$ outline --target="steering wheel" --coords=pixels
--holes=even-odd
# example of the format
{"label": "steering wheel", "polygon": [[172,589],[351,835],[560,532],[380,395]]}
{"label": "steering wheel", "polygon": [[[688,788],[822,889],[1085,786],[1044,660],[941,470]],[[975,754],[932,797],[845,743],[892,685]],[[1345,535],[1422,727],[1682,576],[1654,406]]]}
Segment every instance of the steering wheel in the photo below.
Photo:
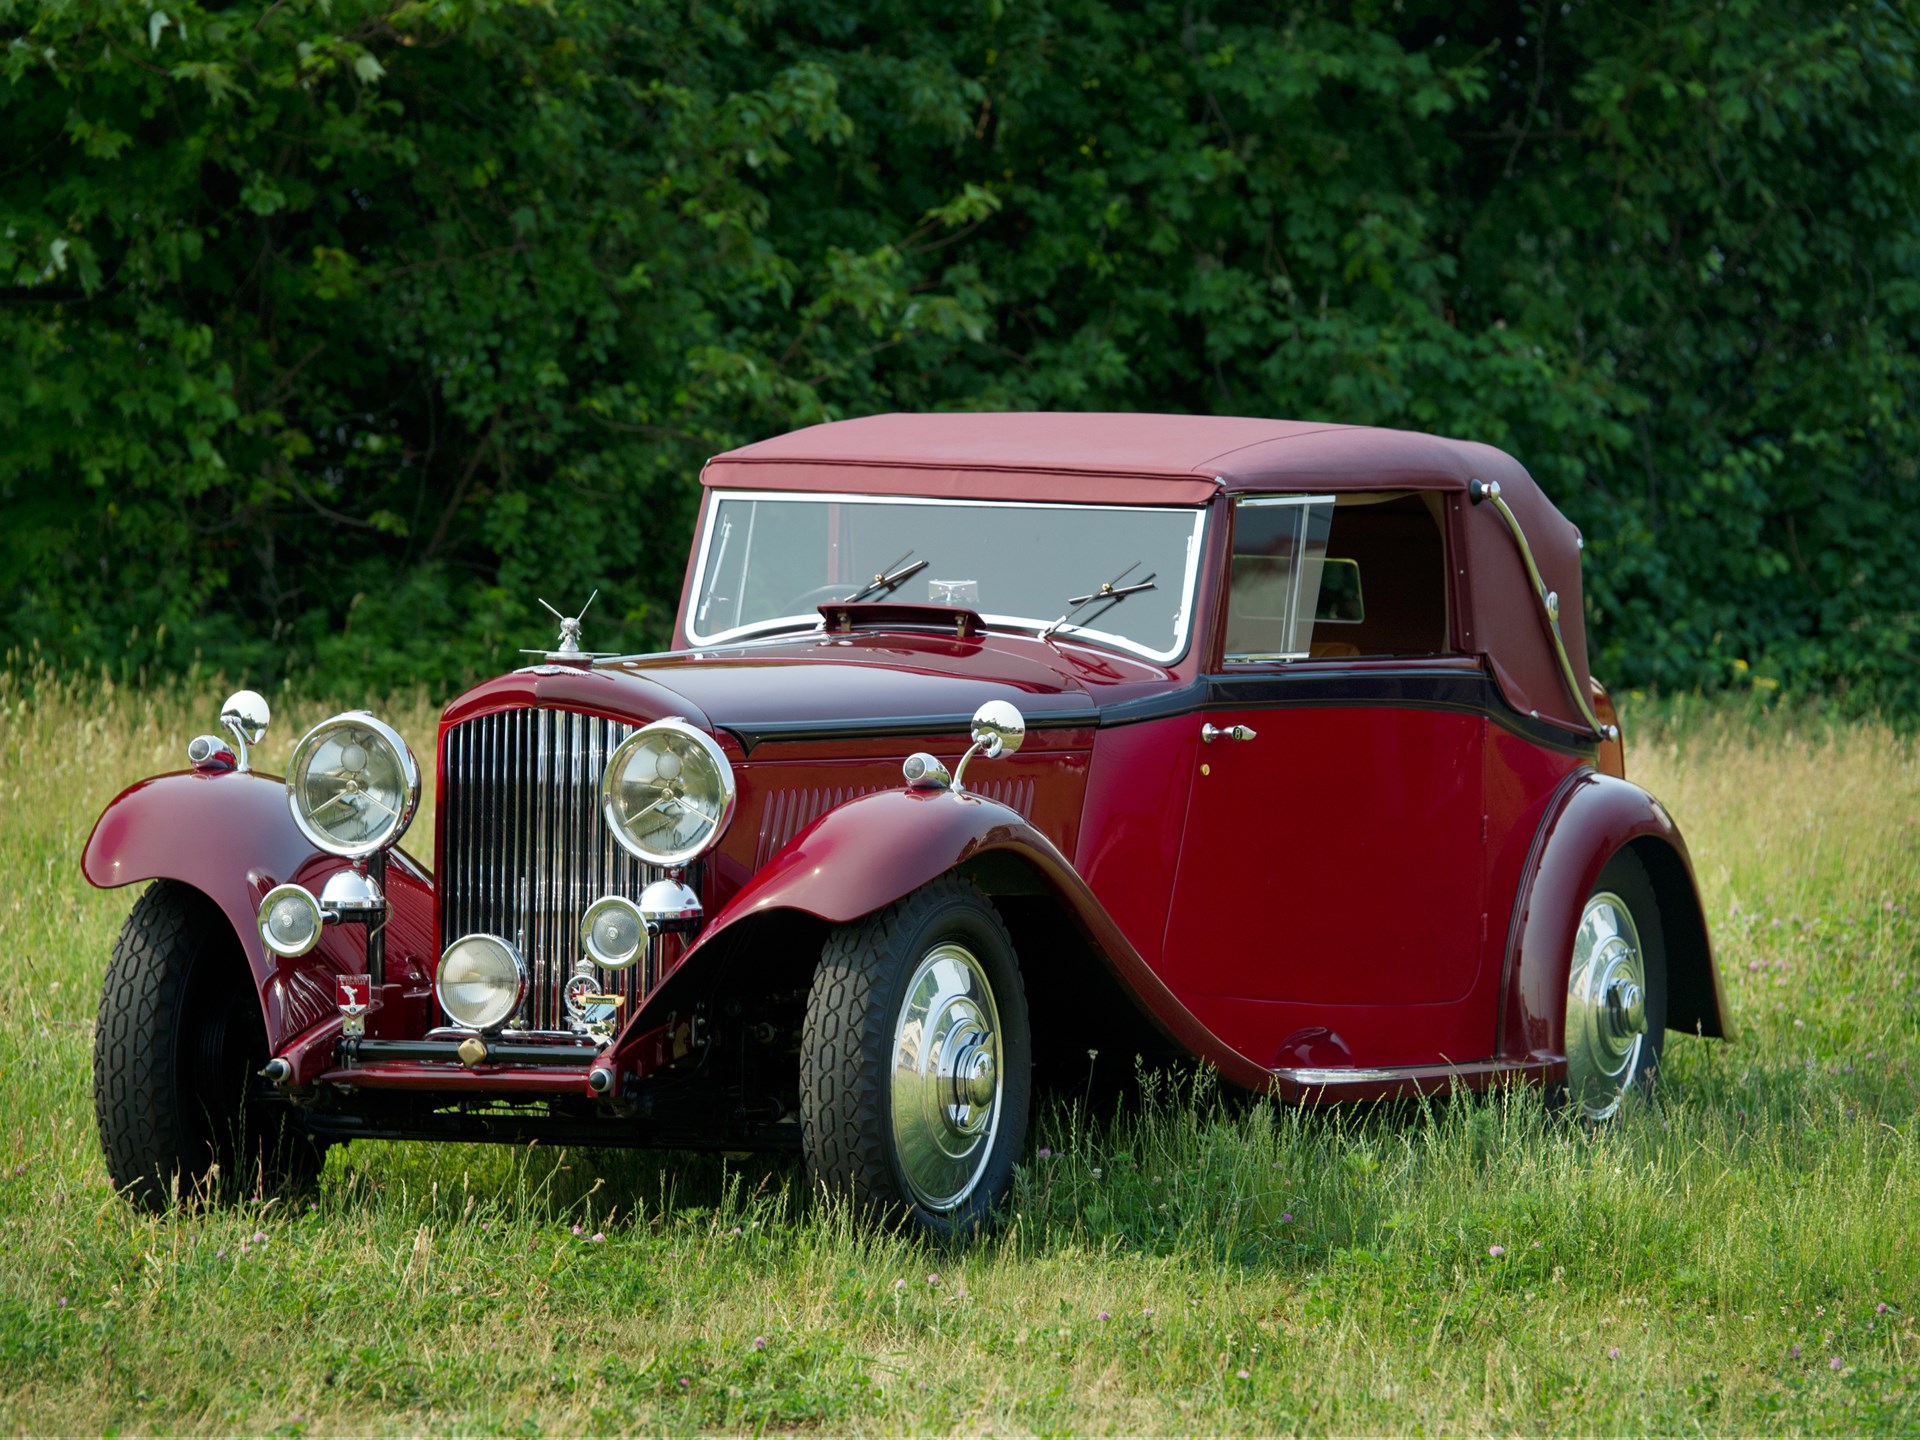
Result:
{"label": "steering wheel", "polygon": [[847,599],[862,587],[843,581],[814,587],[796,596],[783,607],[781,614],[803,613],[817,608],[820,604]]}

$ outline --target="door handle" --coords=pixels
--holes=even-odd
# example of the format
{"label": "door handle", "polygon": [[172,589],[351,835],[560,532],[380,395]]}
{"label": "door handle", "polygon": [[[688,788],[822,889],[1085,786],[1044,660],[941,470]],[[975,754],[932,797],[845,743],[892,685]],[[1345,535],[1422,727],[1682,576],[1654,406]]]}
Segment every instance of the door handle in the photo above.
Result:
{"label": "door handle", "polygon": [[1209,723],[1204,723],[1201,733],[1202,742],[1210,744],[1217,739],[1224,739],[1241,742],[1254,740],[1257,736],[1257,732],[1247,725],[1235,725],[1221,729]]}

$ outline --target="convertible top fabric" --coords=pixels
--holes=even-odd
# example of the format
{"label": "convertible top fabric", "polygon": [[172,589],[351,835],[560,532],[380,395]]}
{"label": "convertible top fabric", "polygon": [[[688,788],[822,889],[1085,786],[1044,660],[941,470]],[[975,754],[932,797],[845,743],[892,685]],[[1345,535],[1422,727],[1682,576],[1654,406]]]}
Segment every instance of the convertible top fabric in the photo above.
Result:
{"label": "convertible top fabric", "polygon": [[1494,508],[1467,501],[1470,480],[1496,481],[1525,532],[1546,585],[1559,594],[1563,635],[1580,687],[1588,686],[1578,533],[1512,457],[1491,446],[1408,431],[1245,417],[1019,412],[880,415],[813,426],[726,452],[707,463],[701,479],[707,487],[1141,505],[1201,505],[1225,491],[1340,492],[1421,489],[1448,493],[1457,642],[1464,651],[1483,655],[1513,708],[1580,733],[1586,729],[1562,682],[1546,625],[1517,548]]}

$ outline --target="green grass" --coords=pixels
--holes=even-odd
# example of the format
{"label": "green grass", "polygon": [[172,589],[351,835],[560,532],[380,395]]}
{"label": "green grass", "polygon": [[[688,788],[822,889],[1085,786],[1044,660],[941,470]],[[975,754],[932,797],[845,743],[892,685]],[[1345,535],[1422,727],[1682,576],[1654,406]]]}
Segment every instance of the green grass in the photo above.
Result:
{"label": "green grass", "polygon": [[[966,1254],[869,1234],[802,1201],[793,1167],[702,1158],[367,1144],[334,1154],[314,1200],[147,1218],[109,1191],[96,1148],[89,1096],[90,1027],[105,959],[133,894],[90,891],[76,869],[89,824],[120,785],[178,761],[223,698],[219,685],[143,696],[86,681],[0,675],[0,958],[0,1428],[12,1431],[1244,1431],[1913,1432],[1920,1429],[1920,919],[1920,748],[1887,728],[1687,706],[1629,716],[1629,769],[1667,802],[1690,836],[1740,1038],[1733,1046],[1673,1037],[1663,1098],[1596,1136],[1554,1120],[1531,1093],[1361,1113],[1224,1103],[1203,1078],[1172,1078],[1121,1119],[1060,1108],[1041,1116],[1005,1234]],[[317,708],[297,704],[277,719],[261,764],[277,769]],[[384,709],[427,754],[434,710],[415,696]]]}

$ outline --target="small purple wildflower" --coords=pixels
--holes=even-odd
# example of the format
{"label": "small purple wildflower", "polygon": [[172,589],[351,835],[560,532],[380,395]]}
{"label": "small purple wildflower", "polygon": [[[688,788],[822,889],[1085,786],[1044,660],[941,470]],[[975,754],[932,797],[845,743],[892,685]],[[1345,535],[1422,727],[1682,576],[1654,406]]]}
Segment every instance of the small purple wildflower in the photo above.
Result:
{"label": "small purple wildflower", "polygon": [[1248,1369],[1243,1368],[1236,1371],[1237,1379],[1245,1380],[1250,1378],[1250,1373]]}
{"label": "small purple wildflower", "polygon": [[1103,1323],[1108,1322],[1111,1318],[1110,1312],[1103,1310],[1098,1313],[1098,1320]]}
{"label": "small purple wildflower", "polygon": [[1154,1313],[1154,1308],[1149,1305],[1143,1307],[1142,1314],[1147,1317],[1151,1317]]}
{"label": "small purple wildflower", "polygon": [[583,1226],[577,1223],[571,1227],[571,1233],[575,1236],[580,1236],[583,1232]]}
{"label": "small purple wildflower", "polygon": [[742,1227],[736,1226],[731,1229],[730,1234],[734,1236],[739,1236],[743,1234]]}
{"label": "small purple wildflower", "polygon": [[757,1351],[764,1351],[767,1345],[767,1338],[763,1335],[754,1337],[753,1346]]}
{"label": "small purple wildflower", "polygon": [[266,1244],[270,1238],[266,1232],[262,1231],[256,1231],[251,1238],[254,1244]]}
{"label": "small purple wildflower", "polygon": [[1885,1302],[1881,1302],[1876,1305],[1875,1310],[1875,1314],[1885,1314],[1889,1310],[1889,1306]]}
{"label": "small purple wildflower", "polygon": [[1837,1371],[1841,1370],[1845,1364],[1842,1358],[1836,1355],[1830,1359],[1829,1364],[1830,1369]]}
{"label": "small purple wildflower", "polygon": [[1046,1159],[1051,1157],[1053,1153],[1048,1147],[1040,1147],[1037,1151],[1037,1158],[1042,1159]]}
{"label": "small purple wildflower", "polygon": [[903,1277],[895,1280],[893,1287],[895,1291],[905,1290],[907,1283]]}
{"label": "small purple wildflower", "polygon": [[63,1308],[69,1307],[69,1298],[63,1295],[58,1297],[58,1307]]}
{"label": "small purple wildflower", "polygon": [[935,1271],[927,1276],[927,1284],[931,1286],[937,1286],[940,1282],[940,1275]]}
{"label": "small purple wildflower", "polygon": [[1797,1343],[1790,1345],[1788,1354],[1790,1359],[1799,1359],[1801,1356],[1801,1347]]}
{"label": "small purple wildflower", "polygon": [[1617,1347],[1610,1347],[1608,1353],[1609,1360],[1618,1359],[1621,1353],[1620,1349]]}
{"label": "small purple wildflower", "polygon": [[1497,1243],[1488,1247],[1488,1253],[1490,1257],[1497,1258],[1501,1256],[1505,1253],[1505,1248]]}
{"label": "small purple wildflower", "polygon": [[482,1230],[486,1230],[490,1228],[490,1221],[483,1220],[480,1227]]}
{"label": "small purple wildflower", "polygon": [[1280,1224],[1293,1224],[1294,1218],[1291,1212],[1283,1212],[1280,1218]]}
{"label": "small purple wildflower", "polygon": [[227,1251],[223,1248],[221,1248],[216,1251],[216,1259],[225,1259],[227,1255]]}
{"label": "small purple wildflower", "polygon": [[690,1381],[688,1377],[682,1376],[677,1379],[677,1385],[683,1389],[689,1387]]}
{"label": "small purple wildflower", "polygon": [[597,1232],[591,1236],[591,1243],[604,1243],[606,1238],[603,1232]]}

